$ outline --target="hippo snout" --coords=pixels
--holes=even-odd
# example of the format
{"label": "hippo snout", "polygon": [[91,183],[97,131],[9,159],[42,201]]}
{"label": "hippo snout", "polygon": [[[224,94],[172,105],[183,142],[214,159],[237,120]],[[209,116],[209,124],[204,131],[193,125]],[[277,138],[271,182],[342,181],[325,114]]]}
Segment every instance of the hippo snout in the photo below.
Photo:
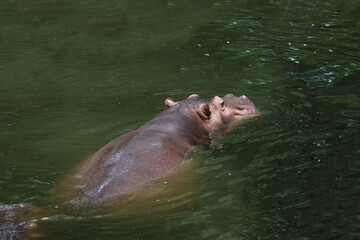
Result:
{"label": "hippo snout", "polygon": [[242,104],[247,104],[252,103],[248,97],[244,95],[242,95],[239,99]]}
{"label": "hippo snout", "polygon": [[244,103],[248,103],[246,104],[251,103],[252,105],[252,102],[247,96],[243,95],[240,97],[240,101]]}
{"label": "hippo snout", "polygon": [[255,105],[253,103],[247,96],[243,95],[239,97],[239,104],[244,105],[245,105],[249,108],[255,108]]}
{"label": "hippo snout", "polygon": [[244,95],[243,95],[239,98],[242,100],[244,100],[249,99]]}

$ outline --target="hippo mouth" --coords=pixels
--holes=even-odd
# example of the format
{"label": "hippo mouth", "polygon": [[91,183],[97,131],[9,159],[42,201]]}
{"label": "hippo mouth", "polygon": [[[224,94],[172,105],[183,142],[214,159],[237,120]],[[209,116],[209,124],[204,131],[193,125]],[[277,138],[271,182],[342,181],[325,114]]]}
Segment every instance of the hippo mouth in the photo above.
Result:
{"label": "hippo mouth", "polygon": [[240,106],[236,106],[236,109],[234,113],[235,117],[242,117],[250,115],[255,114],[258,112],[256,108],[248,105],[238,105]]}

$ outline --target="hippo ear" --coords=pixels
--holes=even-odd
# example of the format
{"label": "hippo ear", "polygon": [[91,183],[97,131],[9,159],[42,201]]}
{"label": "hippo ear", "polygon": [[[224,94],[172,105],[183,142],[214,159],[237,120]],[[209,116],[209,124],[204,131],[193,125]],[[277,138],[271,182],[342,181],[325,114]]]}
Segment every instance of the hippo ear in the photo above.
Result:
{"label": "hippo ear", "polygon": [[170,98],[168,98],[165,100],[165,104],[167,108],[168,108],[177,104],[179,102],[174,102],[174,100]]}
{"label": "hippo ear", "polygon": [[211,111],[209,105],[210,104],[204,103],[202,104],[201,104],[197,107],[196,112],[200,117],[201,119],[206,120],[210,119],[211,115]]}

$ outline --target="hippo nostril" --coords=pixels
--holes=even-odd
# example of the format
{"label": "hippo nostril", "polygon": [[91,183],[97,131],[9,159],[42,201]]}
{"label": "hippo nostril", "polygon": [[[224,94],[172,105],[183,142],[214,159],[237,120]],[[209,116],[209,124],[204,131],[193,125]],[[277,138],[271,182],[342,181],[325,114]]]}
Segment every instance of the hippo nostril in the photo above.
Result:
{"label": "hippo nostril", "polygon": [[242,100],[246,100],[248,98],[244,95],[243,95],[239,98]]}

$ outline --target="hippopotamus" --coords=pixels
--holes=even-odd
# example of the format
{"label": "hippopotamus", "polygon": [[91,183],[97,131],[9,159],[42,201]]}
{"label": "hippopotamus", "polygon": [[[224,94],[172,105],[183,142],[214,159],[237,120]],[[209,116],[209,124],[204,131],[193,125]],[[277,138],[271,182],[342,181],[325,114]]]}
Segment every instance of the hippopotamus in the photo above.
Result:
{"label": "hippopotamus", "polygon": [[165,101],[167,109],[145,124],[137,129],[121,136],[108,143],[83,163],[81,168],[74,175],[72,182],[72,187],[84,195],[93,202],[102,202],[132,193],[143,183],[165,176],[174,170],[182,166],[185,154],[191,150],[193,146],[208,144],[212,136],[227,128],[235,121],[253,116],[257,113],[256,106],[244,95],[238,98],[232,94],[228,94],[221,98],[216,96],[209,100],[202,99],[196,94],[192,94],[185,100],[177,102],[168,97]]}
{"label": "hippopotamus", "polygon": [[[111,141],[82,163],[58,189],[64,189],[62,193],[56,195],[60,200],[62,207],[56,206],[56,211],[64,211],[63,207],[70,203],[75,209],[85,202],[86,212],[91,204],[105,208],[103,204],[120,202],[137,192],[139,188],[149,182],[173,174],[184,165],[185,156],[195,145],[211,145],[214,137],[221,136],[230,129],[237,122],[242,119],[246,119],[257,115],[258,111],[254,104],[245,95],[238,97],[228,93],[223,98],[216,96],[209,100],[202,99],[196,94],[192,94],[187,99],[177,102],[170,98],[164,99],[167,109],[142,126]],[[50,209],[45,210],[31,205],[16,204],[7,206],[0,206],[0,228],[6,222],[5,226],[0,229],[0,238],[15,239],[23,233],[27,236],[39,236],[36,220],[55,213]]]}

